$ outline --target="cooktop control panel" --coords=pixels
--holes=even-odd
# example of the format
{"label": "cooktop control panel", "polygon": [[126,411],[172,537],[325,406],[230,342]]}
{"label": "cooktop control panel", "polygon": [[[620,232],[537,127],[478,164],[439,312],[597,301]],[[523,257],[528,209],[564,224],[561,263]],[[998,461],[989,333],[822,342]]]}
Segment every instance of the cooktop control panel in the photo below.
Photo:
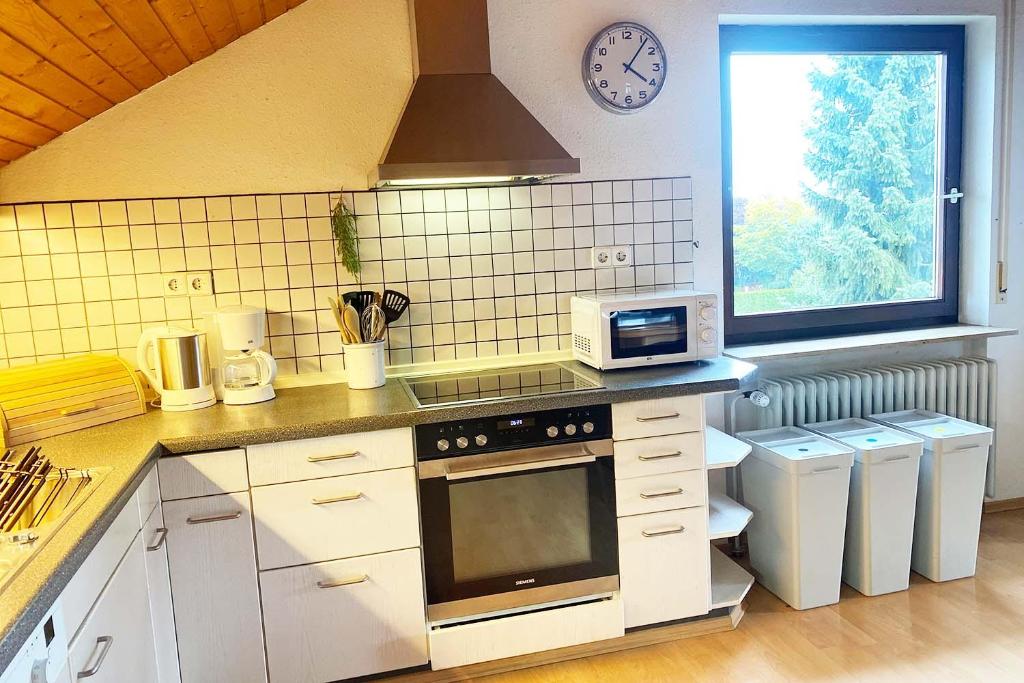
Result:
{"label": "cooktop control panel", "polygon": [[424,460],[561,443],[611,438],[611,407],[607,404],[550,410],[507,414],[484,418],[478,418],[415,426],[415,433],[417,458]]}

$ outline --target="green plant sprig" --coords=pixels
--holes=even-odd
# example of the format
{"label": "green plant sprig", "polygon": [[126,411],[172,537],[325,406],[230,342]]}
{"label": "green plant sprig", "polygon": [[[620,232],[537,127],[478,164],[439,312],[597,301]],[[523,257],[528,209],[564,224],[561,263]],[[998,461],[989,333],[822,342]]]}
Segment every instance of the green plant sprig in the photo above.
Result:
{"label": "green plant sprig", "polygon": [[340,194],[339,198],[332,210],[331,221],[332,231],[336,247],[336,251],[344,268],[353,276],[358,275],[361,269],[361,264],[358,249],[356,223],[355,217],[351,210],[344,204],[344,195]]}

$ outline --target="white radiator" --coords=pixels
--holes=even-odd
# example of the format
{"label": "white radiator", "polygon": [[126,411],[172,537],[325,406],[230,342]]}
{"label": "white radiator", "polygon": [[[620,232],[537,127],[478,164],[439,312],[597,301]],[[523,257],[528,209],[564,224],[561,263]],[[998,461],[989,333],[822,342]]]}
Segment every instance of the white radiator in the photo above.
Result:
{"label": "white radiator", "polygon": [[994,428],[996,412],[996,363],[986,358],[956,358],[947,360],[894,364],[875,367],[827,371],[808,375],[764,379],[759,383],[771,400],[769,407],[758,410],[758,428],[769,428],[853,417],[866,417],[871,414],[920,408],[942,413]]}

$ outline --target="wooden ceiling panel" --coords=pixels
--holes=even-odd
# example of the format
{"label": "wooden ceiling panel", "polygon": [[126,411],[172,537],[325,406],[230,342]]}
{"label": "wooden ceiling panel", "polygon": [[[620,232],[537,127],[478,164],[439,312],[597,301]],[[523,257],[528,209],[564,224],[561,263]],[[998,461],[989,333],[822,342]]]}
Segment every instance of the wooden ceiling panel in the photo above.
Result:
{"label": "wooden ceiling panel", "polygon": [[0,0],[0,167],[200,59],[300,4],[304,0]]}

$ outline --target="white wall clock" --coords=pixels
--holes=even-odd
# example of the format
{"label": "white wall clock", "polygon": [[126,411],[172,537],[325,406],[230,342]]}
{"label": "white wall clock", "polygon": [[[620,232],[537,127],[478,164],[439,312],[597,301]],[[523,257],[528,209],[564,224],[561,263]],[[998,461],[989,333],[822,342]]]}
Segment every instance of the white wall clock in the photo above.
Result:
{"label": "white wall clock", "polygon": [[664,48],[654,33],[642,25],[632,22],[618,22],[601,29],[588,44],[582,60],[582,76],[587,89],[591,96],[601,107],[618,114],[634,113],[649,105],[661,91],[667,71],[667,62]]}

